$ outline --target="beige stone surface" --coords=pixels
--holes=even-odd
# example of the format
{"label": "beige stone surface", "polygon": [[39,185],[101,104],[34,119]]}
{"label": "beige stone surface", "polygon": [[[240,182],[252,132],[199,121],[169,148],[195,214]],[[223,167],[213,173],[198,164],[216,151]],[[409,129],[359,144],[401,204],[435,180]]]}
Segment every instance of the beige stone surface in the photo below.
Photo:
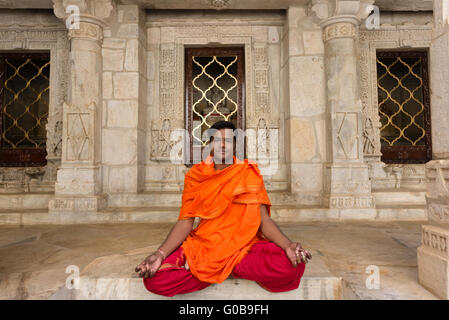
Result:
{"label": "beige stone surface", "polygon": [[[119,224],[111,225],[57,226],[11,227],[0,227],[0,299],[47,299],[57,292],[58,288],[62,287],[70,274],[66,272],[66,268],[71,265],[79,267],[82,276],[109,279],[119,276],[122,282],[110,282],[103,280],[105,286],[124,286],[133,292],[142,288],[131,289],[134,284],[125,282],[134,277],[133,270],[137,262],[148,254],[164,240],[172,224]],[[329,272],[334,277],[341,277],[345,286],[346,294],[343,298],[366,299],[437,299],[432,294],[418,284],[416,257],[416,249],[420,243],[420,223],[407,222],[395,223],[337,223],[309,222],[307,223],[279,223],[280,227],[291,240],[300,241],[303,247],[310,249],[316,257],[325,264],[320,268],[318,263],[312,273]],[[380,289],[367,289],[365,283],[368,276],[365,269],[371,265],[379,266],[380,273]],[[309,282],[310,288],[320,284]],[[103,289],[111,294],[115,291]],[[322,288],[329,288],[329,283]]]}
{"label": "beige stone surface", "polygon": [[291,137],[291,162],[302,162],[309,161],[315,156],[316,152],[316,138],[314,129],[312,121],[307,119],[296,118],[292,118],[287,120],[290,131]]}
{"label": "beige stone surface", "polygon": [[102,48],[103,64],[103,70],[106,71],[122,71],[123,69],[124,54],[122,50],[116,50]]}
{"label": "beige stone surface", "polygon": [[139,74],[136,72],[121,72],[113,74],[113,83],[114,97],[118,99],[138,99],[139,78]]}
{"label": "beige stone surface", "polygon": [[135,128],[137,125],[137,118],[138,104],[137,100],[108,100],[107,119],[107,127],[114,127]]}
{"label": "beige stone surface", "polygon": [[127,164],[131,164],[136,162],[137,154],[137,147],[136,134],[135,130],[131,129],[103,129],[103,139],[111,142],[107,144],[103,144],[103,163],[108,164],[114,165],[115,164],[120,165]]}

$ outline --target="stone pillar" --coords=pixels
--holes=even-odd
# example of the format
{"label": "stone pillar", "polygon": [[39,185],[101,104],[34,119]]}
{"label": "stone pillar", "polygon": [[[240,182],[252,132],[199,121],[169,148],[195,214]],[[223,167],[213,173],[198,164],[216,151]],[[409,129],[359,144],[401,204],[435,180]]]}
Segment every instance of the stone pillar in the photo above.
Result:
{"label": "stone pillar", "polygon": [[337,0],[333,1],[317,0],[311,2],[311,9],[319,20],[323,30],[325,77],[327,90],[328,160],[325,171],[325,202],[331,208],[341,209],[341,217],[350,218],[357,214],[359,218],[374,218],[376,213],[368,174],[368,167],[363,158],[362,137],[362,104],[360,99],[357,54],[357,46],[358,32],[360,21],[368,15],[367,7],[375,1]]}
{"label": "stone pillar", "polygon": [[325,136],[326,128],[326,88],[324,74],[324,50],[320,27],[312,22],[307,13],[307,7],[290,7],[287,12],[287,16],[282,43],[282,49],[281,78],[283,82],[281,98],[282,105],[286,106],[285,111],[285,145],[287,162],[290,167],[290,188],[297,204],[304,205],[322,205],[323,191],[323,165],[326,161],[326,140]]}
{"label": "stone pillar", "polygon": [[[49,202],[49,211],[56,213],[91,212],[97,211],[106,205],[106,199],[102,192],[101,155],[102,88],[102,60],[101,49],[103,38],[103,28],[114,9],[113,0],[54,0],[54,12],[57,17],[63,19],[65,24],[67,18],[80,25],[74,25],[67,30],[71,45],[70,54],[70,88],[67,101],[63,104],[63,129],[61,165],[57,173],[57,180],[55,186],[55,198]],[[79,13],[79,18],[73,15]]]}
{"label": "stone pillar", "polygon": [[426,183],[427,191],[426,195],[429,223],[422,226],[422,244],[417,250],[419,283],[442,299],[449,299],[449,133],[448,129],[449,113],[448,103],[449,99],[449,3],[445,0],[434,0],[434,27],[432,33],[432,41],[430,51],[431,118],[432,130],[432,160],[426,164]]}
{"label": "stone pillar", "polygon": [[144,180],[144,163],[146,128],[146,117],[145,113],[147,84],[146,73],[146,29],[145,25],[146,17],[145,10],[137,5],[118,5],[115,20],[111,23],[111,27],[105,29],[105,37],[102,50],[103,62],[103,84],[104,118],[102,132],[103,143],[102,154],[104,192],[109,195],[110,204],[113,200],[113,194],[121,194],[125,193],[134,194],[143,190]]}

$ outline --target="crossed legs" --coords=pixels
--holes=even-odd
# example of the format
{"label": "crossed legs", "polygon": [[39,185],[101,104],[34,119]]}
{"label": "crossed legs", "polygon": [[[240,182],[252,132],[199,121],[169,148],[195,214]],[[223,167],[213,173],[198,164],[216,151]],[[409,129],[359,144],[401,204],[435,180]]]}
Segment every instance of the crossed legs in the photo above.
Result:
{"label": "crossed legs", "polygon": [[[299,287],[300,281],[305,270],[305,264],[301,263],[294,267],[282,249],[274,243],[267,240],[263,240],[256,243],[238,265],[236,265],[232,273],[233,277],[256,281],[260,286],[269,291],[274,292],[281,292],[293,290]],[[143,279],[146,289],[156,294],[171,297],[177,294],[183,294],[201,290],[209,286],[210,283],[200,281],[188,270],[184,268],[185,262],[185,258],[181,246],[163,261],[160,269],[156,272],[152,278]]]}

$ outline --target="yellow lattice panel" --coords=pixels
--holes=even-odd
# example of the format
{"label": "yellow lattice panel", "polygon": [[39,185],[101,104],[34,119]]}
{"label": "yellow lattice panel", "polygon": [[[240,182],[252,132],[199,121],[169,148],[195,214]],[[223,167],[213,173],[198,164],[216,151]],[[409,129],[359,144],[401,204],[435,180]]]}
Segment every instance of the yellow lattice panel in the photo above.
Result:
{"label": "yellow lattice panel", "polygon": [[[199,93],[199,97],[193,99],[192,104],[192,112],[201,120],[192,129],[192,133],[193,139],[197,141],[201,146],[206,146],[207,141],[203,141],[201,136],[198,133],[205,124],[209,128],[212,126],[208,123],[208,119],[217,114],[224,120],[229,121],[238,111],[238,105],[237,103],[230,93],[238,84],[238,80],[229,70],[232,66],[236,64],[238,60],[238,56],[233,56],[229,63],[225,64],[216,56],[207,57],[206,61],[204,56],[200,62],[197,56],[192,56],[192,61],[201,71],[192,80],[192,85]],[[214,76],[207,71],[208,67],[214,67],[214,63],[216,67],[221,67],[223,71],[217,75]],[[219,107],[225,102],[232,107],[228,113],[224,113]],[[205,102],[209,106],[211,106],[210,110],[204,114],[204,110],[199,109],[200,104]],[[210,81],[210,85],[205,87],[203,81],[202,86],[198,80],[202,77],[207,77]],[[220,84],[221,78],[232,84],[230,86],[224,87]],[[215,100],[211,98],[211,94],[215,91],[219,98]],[[221,94],[217,93],[218,90]]]}
{"label": "yellow lattice panel", "polygon": [[[8,75],[4,81],[3,86],[5,93],[5,98],[2,110],[4,124],[4,128],[2,132],[2,138],[4,147],[15,149],[25,143],[30,144],[36,148],[40,148],[45,147],[45,139],[38,141],[35,134],[31,134],[37,130],[40,132],[45,132],[45,126],[48,115],[48,102],[45,103],[46,107],[44,112],[39,113],[36,109],[39,103],[41,103],[44,95],[47,96],[49,89],[49,78],[44,71],[50,64],[49,60],[41,66],[37,65],[30,57],[18,66],[11,61],[5,58],[5,66],[9,69]],[[31,83],[40,76],[40,84],[44,83],[43,87],[36,89]],[[35,69],[35,73],[30,75],[28,71],[25,77],[21,72],[26,69],[29,71],[31,66]],[[18,113],[19,107],[23,107],[23,111]],[[20,88],[16,88],[19,83],[23,84]]]}
{"label": "yellow lattice panel", "polygon": [[[386,62],[392,59],[385,59],[377,58],[377,62],[385,71],[378,74],[379,104],[379,114],[383,124],[380,129],[382,142],[390,146],[396,145],[401,141],[402,145],[406,144],[415,146],[424,139],[426,132],[423,127],[423,123],[417,120],[424,111],[424,105],[422,99],[419,94],[423,86],[423,80],[421,76],[413,71],[416,66],[420,67],[422,62],[421,58],[416,58],[415,62],[411,63],[400,57],[396,57],[392,62]],[[418,109],[413,112],[408,112],[405,107],[409,102],[414,102]],[[413,136],[407,135],[407,130],[413,126],[415,126],[420,133]],[[402,90],[408,94],[408,97],[401,99],[397,97],[397,90]],[[395,129],[396,135],[387,134],[387,127],[391,132],[391,127]],[[388,114],[384,107],[388,104],[393,111]],[[415,83],[417,79],[418,85],[414,88],[410,86],[411,82]],[[408,77],[409,81],[405,81]],[[387,79],[388,75],[391,78]]]}

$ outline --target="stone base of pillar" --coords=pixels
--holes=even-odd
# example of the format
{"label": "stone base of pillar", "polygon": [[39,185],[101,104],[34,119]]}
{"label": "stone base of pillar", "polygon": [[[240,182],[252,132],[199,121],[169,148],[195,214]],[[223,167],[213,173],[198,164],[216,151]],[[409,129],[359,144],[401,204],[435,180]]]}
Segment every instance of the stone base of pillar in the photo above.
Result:
{"label": "stone base of pillar", "polygon": [[56,213],[60,214],[67,213],[82,213],[97,212],[107,207],[107,195],[83,196],[64,196],[58,195],[49,201],[49,213]]}
{"label": "stone base of pillar", "polygon": [[327,166],[327,179],[326,184],[327,194],[324,198],[324,203],[328,205],[331,208],[347,209],[348,208],[363,208],[370,209],[375,208],[374,198],[371,193],[371,187],[368,174],[368,166],[364,164],[357,164],[345,165],[334,164]]}
{"label": "stone base of pillar", "polygon": [[434,294],[443,299],[449,300],[449,230],[431,225],[423,225],[422,234],[422,245],[417,250],[418,274],[419,283]]}
{"label": "stone base of pillar", "polygon": [[60,167],[57,171],[57,180],[55,184],[55,195],[64,197],[71,196],[77,197],[80,196],[86,197],[101,194],[101,189],[100,166],[84,166],[80,165],[79,167],[74,166],[72,167]]}

